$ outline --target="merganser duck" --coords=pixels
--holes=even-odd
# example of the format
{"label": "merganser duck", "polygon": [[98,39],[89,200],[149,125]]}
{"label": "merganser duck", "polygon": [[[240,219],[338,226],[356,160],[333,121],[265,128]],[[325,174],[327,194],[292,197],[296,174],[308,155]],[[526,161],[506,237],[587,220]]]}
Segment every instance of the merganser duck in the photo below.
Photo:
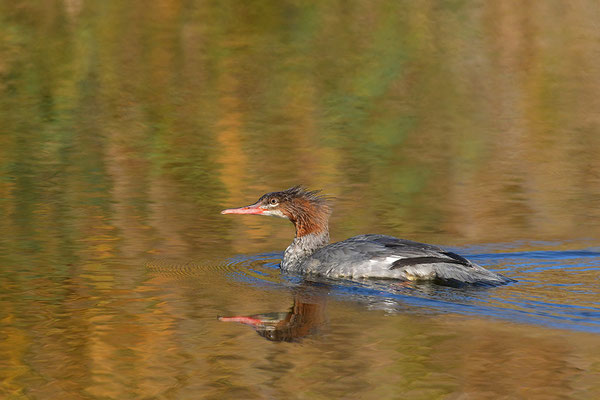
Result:
{"label": "merganser duck", "polygon": [[255,204],[243,207],[223,210],[220,214],[248,214],[274,216],[288,219],[295,225],[296,235],[292,242],[285,251],[279,268],[285,272],[334,278],[361,279],[365,278],[392,279],[403,281],[430,281],[447,286],[477,285],[494,286],[506,284],[514,280],[486,269],[457,254],[436,246],[379,234],[368,234],[356,236],[333,244],[329,243],[328,221],[331,211],[327,196],[320,195],[320,191],[310,191],[301,186],[296,186],[286,190],[264,194]]}

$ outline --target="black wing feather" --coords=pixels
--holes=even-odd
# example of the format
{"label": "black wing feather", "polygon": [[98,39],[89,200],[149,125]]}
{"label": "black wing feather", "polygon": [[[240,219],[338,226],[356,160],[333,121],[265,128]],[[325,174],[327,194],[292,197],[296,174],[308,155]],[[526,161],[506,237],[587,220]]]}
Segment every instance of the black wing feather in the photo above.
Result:
{"label": "black wing feather", "polygon": [[400,259],[396,261],[391,265],[390,270],[396,269],[412,265],[423,264],[443,263],[454,264],[459,264],[467,266],[471,264],[467,260],[461,257],[454,254],[456,257],[451,258],[430,256],[408,258]]}

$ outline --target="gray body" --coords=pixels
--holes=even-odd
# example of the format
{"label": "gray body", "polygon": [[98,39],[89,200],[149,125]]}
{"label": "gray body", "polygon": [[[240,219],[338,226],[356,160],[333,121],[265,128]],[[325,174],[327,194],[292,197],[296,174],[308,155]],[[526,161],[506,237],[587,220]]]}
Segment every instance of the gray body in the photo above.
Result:
{"label": "gray body", "polygon": [[310,234],[296,238],[286,250],[281,265],[283,271],[301,274],[353,279],[368,278],[393,279],[408,281],[433,281],[438,283],[454,285],[468,284],[497,286],[511,282],[514,280],[488,270],[456,254],[435,246],[378,234],[359,235],[337,243],[328,244],[329,236],[327,232],[316,234]]}

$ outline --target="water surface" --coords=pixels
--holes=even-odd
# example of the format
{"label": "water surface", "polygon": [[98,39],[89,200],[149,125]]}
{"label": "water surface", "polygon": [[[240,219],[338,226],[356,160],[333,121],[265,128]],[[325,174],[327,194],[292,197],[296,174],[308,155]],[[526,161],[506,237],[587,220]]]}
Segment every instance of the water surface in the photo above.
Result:
{"label": "water surface", "polygon": [[[296,2],[104,1],[61,0],[46,2],[0,0],[0,397],[12,399],[365,398],[578,398],[600,399],[600,102],[600,6],[595,2],[481,2],[345,1]],[[219,215],[220,209],[251,204],[263,193],[298,184],[321,189],[335,198],[331,227],[333,241],[364,233],[381,233],[445,246],[519,282],[486,290],[391,285],[387,282],[312,281],[279,273],[278,260],[293,236],[292,225],[281,219]],[[249,317],[244,324],[218,321],[231,316]]]}

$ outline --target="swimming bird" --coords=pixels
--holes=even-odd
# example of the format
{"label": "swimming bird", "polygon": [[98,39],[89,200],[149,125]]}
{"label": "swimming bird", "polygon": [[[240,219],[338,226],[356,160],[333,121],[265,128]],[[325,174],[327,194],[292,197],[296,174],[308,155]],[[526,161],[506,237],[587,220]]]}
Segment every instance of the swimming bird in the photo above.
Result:
{"label": "swimming bird", "polygon": [[327,197],[322,195],[320,191],[311,191],[301,186],[296,186],[286,190],[268,193],[261,196],[256,203],[242,207],[223,210],[220,214],[241,214],[274,216],[288,219],[294,224],[296,232],[295,237],[285,251],[280,265],[281,271],[305,275],[313,275],[331,278],[360,279],[372,278],[377,279],[392,279],[402,281],[430,281],[434,283],[451,286],[475,285],[494,286],[510,283],[514,280],[484,268],[455,253],[437,246],[379,234],[366,234],[352,237],[342,241],[330,244],[328,221],[331,213],[331,207]]}

